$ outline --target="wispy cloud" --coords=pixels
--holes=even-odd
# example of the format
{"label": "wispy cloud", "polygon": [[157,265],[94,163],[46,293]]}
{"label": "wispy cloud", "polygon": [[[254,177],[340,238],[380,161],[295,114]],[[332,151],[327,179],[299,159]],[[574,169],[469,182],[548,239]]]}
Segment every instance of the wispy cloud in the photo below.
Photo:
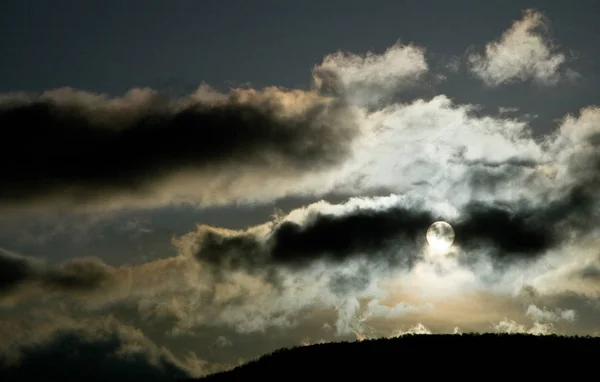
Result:
{"label": "wispy cloud", "polygon": [[352,103],[363,105],[371,105],[388,100],[390,96],[416,85],[423,76],[430,69],[426,61],[424,49],[417,46],[396,44],[381,54],[369,53],[362,55],[345,52],[339,52],[326,56],[320,64],[313,69],[313,75],[316,86],[321,92],[342,95]]}
{"label": "wispy cloud", "polygon": [[564,74],[563,69],[566,62],[566,56],[558,51],[557,47],[551,42],[545,34],[548,28],[548,22],[542,13],[534,10],[525,10],[521,20],[515,21],[509,29],[505,31],[499,41],[491,42],[486,45],[484,53],[473,53],[468,56],[471,72],[489,86],[496,86],[531,80],[541,84],[552,85],[557,83]]}

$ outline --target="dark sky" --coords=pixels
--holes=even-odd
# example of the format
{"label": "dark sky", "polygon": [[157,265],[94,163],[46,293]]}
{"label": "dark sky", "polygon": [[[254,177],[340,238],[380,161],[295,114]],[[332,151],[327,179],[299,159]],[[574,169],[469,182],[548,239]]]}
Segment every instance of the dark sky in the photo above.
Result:
{"label": "dark sky", "polygon": [[[135,1],[97,0],[82,1],[4,0],[0,6],[0,91],[28,90],[35,91],[65,86],[119,94],[134,86],[193,88],[203,80],[217,87],[248,83],[255,86],[274,85],[293,87],[308,84],[311,69],[327,54],[340,50],[355,52],[381,51],[397,40],[425,46],[430,54],[462,55],[470,44],[480,46],[499,37],[508,24],[507,20],[517,20],[523,8],[535,8],[544,12],[552,22],[551,35],[562,45],[578,53],[578,66],[587,69],[596,64],[598,53],[600,3],[592,0],[564,2],[506,0],[484,1],[462,0],[452,1],[348,0],[306,1],[244,0],[167,1],[157,0]],[[586,81],[598,81],[587,76]]]}

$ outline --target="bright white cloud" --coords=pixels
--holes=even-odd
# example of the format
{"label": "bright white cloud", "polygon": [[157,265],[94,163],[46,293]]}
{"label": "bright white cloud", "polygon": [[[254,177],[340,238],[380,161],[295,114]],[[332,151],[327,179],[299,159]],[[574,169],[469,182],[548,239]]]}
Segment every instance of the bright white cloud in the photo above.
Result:
{"label": "bright white cloud", "polygon": [[356,152],[352,166],[346,167],[351,175],[344,174],[346,180],[338,182],[338,189],[352,191],[386,188],[394,192],[421,195],[435,202],[448,202],[452,205],[459,206],[474,199],[491,198],[490,189],[480,188],[488,185],[484,180],[480,187],[472,176],[477,171],[492,178],[507,171],[506,167],[514,167],[515,176],[511,181],[511,188],[497,188],[493,196],[495,200],[515,199],[526,195],[528,200],[538,183],[541,188],[546,181],[543,177],[531,178],[536,173],[535,164],[547,162],[551,157],[538,142],[531,137],[528,125],[524,122],[511,119],[487,117],[477,117],[472,114],[473,105],[456,105],[446,96],[440,95],[428,101],[419,100],[406,104],[388,106],[368,115],[367,119],[377,132],[365,141],[365,146]]}
{"label": "bright white cloud", "polygon": [[499,41],[488,43],[485,48],[485,54],[475,53],[468,56],[471,71],[489,86],[497,86],[531,79],[541,84],[555,84],[560,79],[562,67],[566,60],[565,55],[557,51],[544,35],[547,28],[547,21],[541,13],[528,9],[521,20],[517,21],[504,33]]}
{"label": "bright white cloud", "polygon": [[428,71],[428,65],[422,48],[412,45],[403,45],[397,44],[387,49],[383,54],[375,54],[370,52],[364,55],[340,52],[326,56],[321,64],[313,70],[316,87],[323,90],[331,90],[344,95],[350,102],[360,105],[368,105],[375,104],[393,94],[416,84],[421,77]]}
{"label": "bright white cloud", "polygon": [[552,324],[546,324],[535,322],[529,327],[523,324],[521,324],[513,320],[503,320],[492,326],[497,331],[502,333],[515,334],[547,335],[554,334],[553,332],[554,328],[553,328]]}

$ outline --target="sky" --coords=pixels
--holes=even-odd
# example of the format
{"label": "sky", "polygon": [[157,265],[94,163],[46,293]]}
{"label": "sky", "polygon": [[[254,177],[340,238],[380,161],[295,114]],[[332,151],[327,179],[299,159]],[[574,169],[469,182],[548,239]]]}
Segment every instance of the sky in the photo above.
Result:
{"label": "sky", "polygon": [[[598,2],[494,1],[191,1],[6,1],[0,3],[0,176],[0,338],[0,361],[16,370],[51,370],[58,355],[75,350],[91,362],[71,367],[70,373],[129,371],[151,376],[201,375],[227,369],[282,347],[419,333],[515,332],[539,334],[600,335],[600,239],[599,170],[600,96]],[[447,221],[454,229],[454,244],[443,252],[427,244],[426,232],[434,221]]]}

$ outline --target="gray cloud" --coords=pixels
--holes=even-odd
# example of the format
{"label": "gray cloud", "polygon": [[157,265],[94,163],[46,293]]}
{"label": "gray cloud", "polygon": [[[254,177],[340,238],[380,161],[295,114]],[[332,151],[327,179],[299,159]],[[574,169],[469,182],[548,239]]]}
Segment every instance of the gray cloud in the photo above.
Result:
{"label": "gray cloud", "polygon": [[208,370],[201,370],[205,364],[202,360],[192,357],[182,361],[173,356],[169,351],[157,345],[136,328],[124,324],[112,316],[89,318],[75,320],[70,317],[47,311],[33,312],[31,317],[23,318],[16,328],[0,324],[0,329],[5,340],[0,349],[0,368],[2,376],[11,380],[23,379],[32,380],[48,379],[66,381],[77,381],[91,377],[100,380],[129,380],[133,378],[142,378],[153,381],[170,381],[174,379],[201,375]]}
{"label": "gray cloud", "polygon": [[535,305],[529,305],[526,312],[526,315],[531,317],[535,320],[539,322],[558,321],[562,320],[569,321],[574,321],[576,317],[576,314],[574,310],[570,309],[567,310],[557,309],[553,311],[546,308],[540,308]]}
{"label": "gray cloud", "polygon": [[49,292],[55,291],[59,292],[74,293],[93,291],[106,286],[115,280],[115,269],[97,258],[75,258],[57,266],[47,264],[43,261],[6,251],[0,249],[0,269],[2,273],[2,281],[0,285],[0,296],[19,291],[20,288],[36,290],[40,289]]}
{"label": "gray cloud", "polygon": [[[3,141],[9,142],[11,149],[0,154],[3,187],[0,193],[0,203],[6,207],[48,199],[52,203],[80,204],[94,202],[106,205],[102,198],[131,199],[154,198],[155,203],[170,201],[178,194],[193,193],[192,201],[204,204],[221,199],[230,200],[247,195],[247,189],[257,189],[269,179],[294,183],[293,179],[337,164],[349,154],[349,146],[358,132],[348,110],[338,102],[309,92],[268,89],[260,91],[237,89],[226,95],[218,94],[202,86],[199,91],[184,99],[165,99],[155,92],[147,89],[132,90],[123,97],[114,98],[68,89],[61,89],[23,100],[4,100],[0,105],[0,123],[3,127]],[[178,185],[186,177],[189,189]]]}
{"label": "gray cloud", "polygon": [[36,276],[36,271],[34,265],[31,261],[26,258],[0,248],[0,294],[3,292],[9,291],[17,286],[24,281],[32,279]]}
{"label": "gray cloud", "polygon": [[56,339],[48,344],[22,349],[21,359],[18,365],[6,368],[2,373],[3,377],[12,380],[32,380],[49,379],[65,381],[79,381],[87,378],[91,373],[96,378],[115,380],[129,380],[134,377],[152,381],[167,381],[188,376],[186,372],[170,362],[161,359],[155,365],[146,359],[144,354],[135,353],[125,354],[115,357],[114,355],[123,345],[120,338],[113,336],[96,341],[85,341],[76,334],[68,333],[56,335]]}
{"label": "gray cloud", "polygon": [[46,272],[42,277],[42,283],[49,288],[55,288],[61,290],[91,290],[105,286],[109,283],[114,276],[115,271],[113,267],[109,266],[99,259],[95,258],[76,258],[66,262],[56,269],[52,269]]}

